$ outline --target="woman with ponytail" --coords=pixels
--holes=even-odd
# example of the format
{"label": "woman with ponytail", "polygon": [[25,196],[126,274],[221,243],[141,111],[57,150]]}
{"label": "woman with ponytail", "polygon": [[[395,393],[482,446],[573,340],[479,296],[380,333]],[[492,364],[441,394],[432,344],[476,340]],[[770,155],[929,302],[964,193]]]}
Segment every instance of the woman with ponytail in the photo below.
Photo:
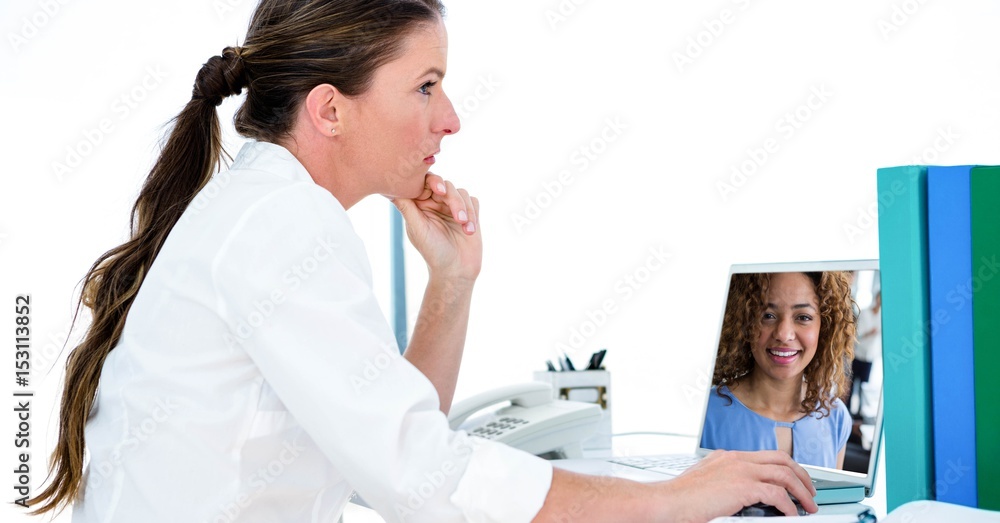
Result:
{"label": "woman with ponytail", "polygon": [[[177,118],[133,208],[130,240],[99,257],[86,276],[79,304],[92,312],[92,324],[69,356],[49,484],[31,503],[36,514],[72,507],[75,522],[335,522],[355,490],[388,521],[704,521],[762,500],[793,514],[787,491],[813,510],[806,473],[780,453],[718,453],[673,482],[645,485],[554,470],[548,462],[508,447],[449,430],[445,415],[451,403],[463,350],[473,288],[482,260],[478,199],[428,171],[444,137],[460,130],[457,116],[441,85],[447,66],[447,39],[438,0],[262,0],[255,11],[244,43],[208,60],[196,76],[192,97]],[[370,194],[390,198],[405,217],[409,239],[427,262],[429,281],[411,341],[403,357],[373,296],[369,261],[345,211]],[[235,118],[235,130],[248,139],[225,174],[227,183],[210,186],[222,153],[217,107],[226,97],[246,92]]]}

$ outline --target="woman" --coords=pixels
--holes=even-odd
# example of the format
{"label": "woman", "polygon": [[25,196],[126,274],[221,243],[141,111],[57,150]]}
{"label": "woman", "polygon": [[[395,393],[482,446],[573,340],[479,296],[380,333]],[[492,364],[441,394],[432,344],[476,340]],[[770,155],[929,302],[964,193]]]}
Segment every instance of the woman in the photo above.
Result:
{"label": "woman", "polygon": [[[134,206],[131,240],[100,257],[86,277],[81,303],[93,310],[93,324],[69,358],[51,483],[32,503],[38,513],[72,504],[78,521],[262,521],[307,522],[336,521],[354,489],[388,521],[545,521],[560,518],[599,521],[621,516],[638,522],[673,518],[702,522],[760,501],[794,514],[787,491],[815,511],[806,472],[779,453],[720,453],[675,482],[647,485],[554,471],[548,461],[449,429],[446,420],[461,360],[473,285],[480,271],[482,250],[477,199],[428,171],[444,137],[460,130],[456,114],[440,85],[446,70],[447,38],[437,0],[263,0],[255,11],[244,45],[211,58],[198,73],[191,101],[184,107]],[[408,237],[428,264],[429,282],[409,346],[403,358],[373,297],[369,263],[344,211],[374,193],[392,199],[406,220]],[[208,187],[221,151],[216,105],[246,88],[246,98],[235,119],[237,131],[251,139],[234,159],[225,187]]]}
{"label": "woman", "polygon": [[843,395],[850,386],[844,364],[852,358],[855,334],[854,303],[851,296],[849,274],[838,272],[811,273],[738,274],[733,276],[723,322],[723,331],[718,352],[702,441],[703,448],[738,450],[780,450],[792,456],[797,463],[843,469],[847,441],[851,430],[851,417],[839,395]]}

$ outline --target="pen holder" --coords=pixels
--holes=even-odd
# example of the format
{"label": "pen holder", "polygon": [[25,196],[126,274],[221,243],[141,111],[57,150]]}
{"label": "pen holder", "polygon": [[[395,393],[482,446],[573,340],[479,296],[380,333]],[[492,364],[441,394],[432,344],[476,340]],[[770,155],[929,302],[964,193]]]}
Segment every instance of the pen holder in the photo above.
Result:
{"label": "pen holder", "polygon": [[582,442],[583,450],[596,449],[611,449],[612,428],[610,386],[610,373],[606,370],[583,370],[577,371],[554,372],[550,371],[534,371],[534,380],[552,384],[554,398],[581,402],[596,403],[602,408],[602,418],[597,433],[592,437]]}

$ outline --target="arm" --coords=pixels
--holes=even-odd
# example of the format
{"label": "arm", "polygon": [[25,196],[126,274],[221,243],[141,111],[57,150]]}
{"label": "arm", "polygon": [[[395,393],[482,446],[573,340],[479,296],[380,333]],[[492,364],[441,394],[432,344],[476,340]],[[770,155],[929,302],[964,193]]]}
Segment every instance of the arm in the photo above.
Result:
{"label": "arm", "polygon": [[436,278],[432,275],[425,292],[412,337],[404,356],[433,383],[438,393],[441,409],[445,414],[449,412],[455,389],[465,342],[470,308],[473,282],[461,283],[441,278]]}
{"label": "arm", "polygon": [[841,420],[839,428],[838,440],[836,441],[837,447],[839,450],[836,456],[836,469],[843,469],[846,455],[846,447],[853,428],[853,419],[843,401],[838,399],[836,403],[837,412]]}
{"label": "arm", "polygon": [[777,451],[751,452],[735,452],[717,451],[704,458],[699,464],[673,480],[658,483],[642,484],[618,478],[580,475],[557,469],[553,470],[552,484],[544,505],[532,522],[539,523],[554,521],[595,522],[618,521],[659,521],[704,522],[716,517],[734,514],[745,506],[763,502],[776,507],[789,515],[798,514],[787,493],[794,495],[808,512],[819,510],[812,499],[815,491],[806,472],[786,455]]}
{"label": "arm", "polygon": [[480,271],[482,258],[482,242],[478,227],[478,200],[436,175],[427,174],[423,193],[415,199],[397,199],[393,201],[404,217],[408,238],[428,264],[429,279],[411,341],[404,356],[432,382],[438,393],[441,410],[447,414],[453,398],[465,342],[473,287]]}

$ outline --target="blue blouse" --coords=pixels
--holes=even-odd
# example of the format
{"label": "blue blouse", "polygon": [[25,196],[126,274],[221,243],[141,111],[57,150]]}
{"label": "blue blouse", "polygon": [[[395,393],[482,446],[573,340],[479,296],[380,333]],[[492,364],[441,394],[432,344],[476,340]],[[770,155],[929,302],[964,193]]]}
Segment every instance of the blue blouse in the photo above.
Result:
{"label": "blue blouse", "polygon": [[835,400],[829,416],[819,419],[819,413],[809,414],[792,423],[772,420],[753,411],[744,405],[724,384],[721,391],[733,399],[731,403],[717,393],[717,388],[713,387],[710,392],[701,443],[701,448],[749,451],[777,449],[776,427],[791,427],[793,459],[798,463],[837,469],[837,454],[844,449],[852,429],[852,420],[848,410],[840,399]]}

